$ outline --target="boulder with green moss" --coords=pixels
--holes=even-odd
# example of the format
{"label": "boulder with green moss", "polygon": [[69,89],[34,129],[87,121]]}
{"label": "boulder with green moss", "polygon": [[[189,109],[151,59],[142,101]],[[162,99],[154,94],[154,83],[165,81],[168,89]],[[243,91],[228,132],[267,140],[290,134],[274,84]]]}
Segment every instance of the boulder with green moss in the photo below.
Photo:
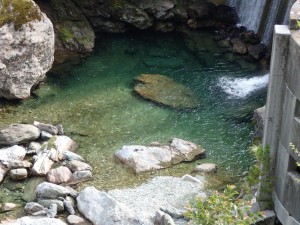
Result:
{"label": "boulder with green moss", "polygon": [[42,13],[37,5],[31,0],[0,0],[0,41],[1,45],[0,54],[0,96],[9,99],[23,99],[29,97],[32,89],[42,81],[45,77],[46,72],[51,68],[54,58],[54,33],[52,24],[45,14]]}

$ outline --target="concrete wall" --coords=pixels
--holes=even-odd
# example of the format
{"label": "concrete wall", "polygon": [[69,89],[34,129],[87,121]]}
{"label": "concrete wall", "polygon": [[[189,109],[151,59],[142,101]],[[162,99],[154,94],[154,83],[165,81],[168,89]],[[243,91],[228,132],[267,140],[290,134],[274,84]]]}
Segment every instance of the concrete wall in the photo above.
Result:
{"label": "concrete wall", "polygon": [[297,30],[297,21],[300,21],[300,0],[298,0],[291,9],[291,15],[290,28],[282,25],[276,25],[273,40],[272,55],[267,103],[266,108],[266,118],[264,130],[263,146],[270,146],[271,168],[271,173],[274,178],[274,184],[273,199],[277,216],[283,225],[300,225],[300,181],[296,181],[300,178],[300,171],[295,162],[300,162],[300,158],[290,146],[290,143],[294,143],[299,150],[300,148],[300,30]]}

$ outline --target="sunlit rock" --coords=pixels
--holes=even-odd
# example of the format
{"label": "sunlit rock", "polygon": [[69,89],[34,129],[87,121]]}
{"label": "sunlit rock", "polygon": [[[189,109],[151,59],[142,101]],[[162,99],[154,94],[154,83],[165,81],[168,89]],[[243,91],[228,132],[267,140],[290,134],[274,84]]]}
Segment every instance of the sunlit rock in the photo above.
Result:
{"label": "sunlit rock", "polygon": [[3,10],[0,12],[5,14],[0,17],[5,19],[0,21],[0,41],[1,45],[0,52],[0,96],[9,99],[23,99],[29,97],[32,88],[44,80],[46,72],[51,68],[54,58],[54,35],[53,26],[51,22],[45,14],[41,12],[38,6],[31,0],[26,1],[11,1],[10,7],[4,4],[0,4],[0,11],[3,7],[7,7],[7,10]]}
{"label": "sunlit rock", "polygon": [[137,83],[138,82],[134,88],[135,92],[144,98],[163,105],[173,108],[182,109],[187,109],[196,108],[200,105],[194,93],[189,89],[183,85],[176,82],[170,78],[166,76],[158,74],[142,74],[136,78]]}

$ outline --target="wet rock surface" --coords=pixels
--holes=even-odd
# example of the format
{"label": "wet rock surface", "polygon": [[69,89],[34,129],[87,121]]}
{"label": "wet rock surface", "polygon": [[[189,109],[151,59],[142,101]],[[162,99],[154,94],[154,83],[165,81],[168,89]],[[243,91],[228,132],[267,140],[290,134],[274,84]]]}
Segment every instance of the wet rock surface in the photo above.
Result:
{"label": "wet rock surface", "polygon": [[134,88],[134,91],[144,98],[153,101],[153,102],[177,109],[187,109],[196,108],[200,105],[194,93],[189,89],[183,85],[176,82],[170,78],[166,76],[158,74],[142,74],[136,78],[137,83],[138,82]]}

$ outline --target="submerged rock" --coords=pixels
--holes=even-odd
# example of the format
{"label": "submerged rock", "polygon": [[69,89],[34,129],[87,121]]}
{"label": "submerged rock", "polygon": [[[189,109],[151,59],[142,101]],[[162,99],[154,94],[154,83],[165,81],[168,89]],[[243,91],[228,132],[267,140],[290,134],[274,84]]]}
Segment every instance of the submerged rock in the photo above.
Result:
{"label": "submerged rock", "polygon": [[192,91],[183,85],[177,83],[169,77],[163,75],[157,74],[142,74],[134,79],[138,82],[134,88],[134,91],[144,98],[152,101],[172,108],[181,109],[187,109],[196,108],[200,105],[195,95]]}
{"label": "submerged rock", "polygon": [[124,146],[118,151],[115,154],[116,157],[125,164],[132,168],[136,173],[148,171],[157,169],[161,169],[169,167],[172,165],[177,164],[183,161],[191,161],[195,159],[200,157],[204,157],[205,151],[201,146],[197,146],[196,144],[176,138],[174,138],[169,146],[142,146],[138,145]]}
{"label": "submerged rock", "polygon": [[[1,45],[0,52],[0,96],[9,99],[23,99],[29,97],[32,88],[43,80],[47,71],[51,68],[54,58],[54,32],[52,23],[47,17],[32,0],[28,0],[25,4],[17,4],[18,1],[11,1],[10,10],[3,11],[11,16],[7,18],[13,18],[13,21],[0,21],[0,41]],[[4,7],[8,7],[4,4],[0,4],[0,10]],[[18,10],[23,10],[23,12],[19,12]],[[25,12],[29,14],[24,15]],[[5,13],[3,17],[6,18]],[[23,16],[25,18],[19,18]]]}
{"label": "submerged rock", "polygon": [[205,164],[201,164],[195,167],[192,172],[197,172],[195,173],[200,172],[209,173],[213,173],[217,172],[217,168],[216,164],[210,163],[203,163]]}

